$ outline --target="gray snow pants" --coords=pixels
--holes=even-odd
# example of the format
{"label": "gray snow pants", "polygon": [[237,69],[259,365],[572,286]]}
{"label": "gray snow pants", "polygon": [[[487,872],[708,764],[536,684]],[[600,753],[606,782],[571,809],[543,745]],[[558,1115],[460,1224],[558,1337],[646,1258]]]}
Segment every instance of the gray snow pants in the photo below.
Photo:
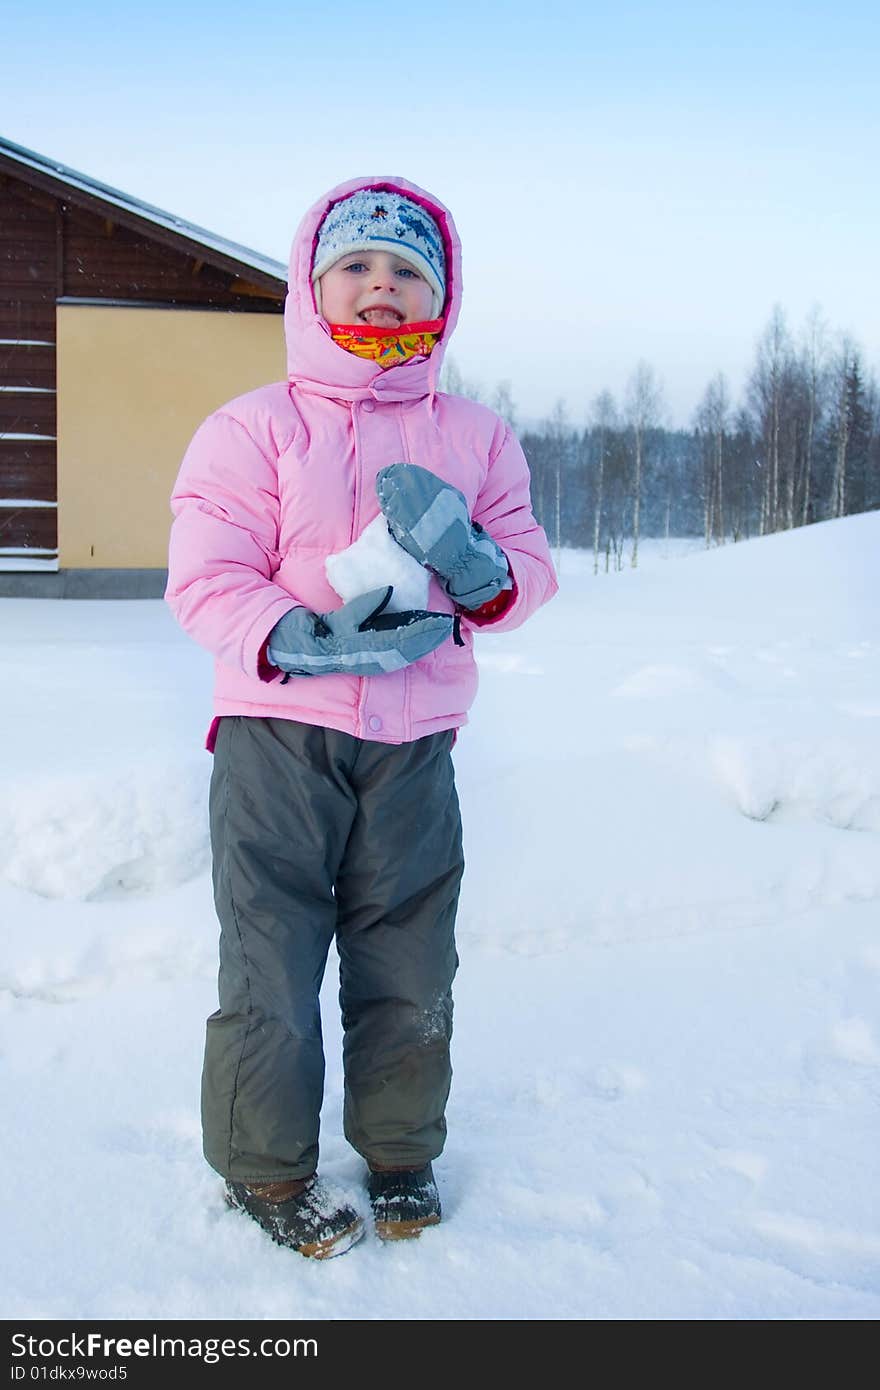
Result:
{"label": "gray snow pants", "polygon": [[451,1080],[452,982],[458,964],[453,931],[463,865],[460,818],[451,755],[452,729],[396,747],[289,720],[235,715],[220,718],[209,797],[214,895],[220,930],[219,1008],[208,1020],[202,1087],[204,1155],[221,1176],[238,1181],[272,1181],[309,1176],[317,1167],[319,1120],[325,1074],[318,993],[334,933],[339,956],[343,1044],[345,1137],[371,1166],[420,1166],[441,1154],[446,1132],[444,1113]]}

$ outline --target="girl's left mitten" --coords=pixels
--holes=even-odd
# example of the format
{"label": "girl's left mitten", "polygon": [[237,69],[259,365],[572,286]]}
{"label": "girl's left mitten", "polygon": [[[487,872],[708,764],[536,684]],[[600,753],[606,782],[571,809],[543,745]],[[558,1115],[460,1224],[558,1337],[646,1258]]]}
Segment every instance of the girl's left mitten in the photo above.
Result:
{"label": "girl's left mitten", "polygon": [[462,608],[475,610],[513,586],[506,555],[479,524],[472,521],[464,494],[432,472],[417,465],[398,463],[379,470],[377,477],[377,492],[380,505],[394,539],[424,566],[434,572],[448,595]]}

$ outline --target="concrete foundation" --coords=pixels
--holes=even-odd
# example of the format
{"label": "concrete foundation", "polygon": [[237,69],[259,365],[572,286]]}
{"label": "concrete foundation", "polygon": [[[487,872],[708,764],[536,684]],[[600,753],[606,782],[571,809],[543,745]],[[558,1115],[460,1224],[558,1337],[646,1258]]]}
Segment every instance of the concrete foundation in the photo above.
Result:
{"label": "concrete foundation", "polygon": [[167,569],[63,569],[56,572],[0,572],[0,597],[48,598],[53,599],[154,599],[163,597],[167,581]]}

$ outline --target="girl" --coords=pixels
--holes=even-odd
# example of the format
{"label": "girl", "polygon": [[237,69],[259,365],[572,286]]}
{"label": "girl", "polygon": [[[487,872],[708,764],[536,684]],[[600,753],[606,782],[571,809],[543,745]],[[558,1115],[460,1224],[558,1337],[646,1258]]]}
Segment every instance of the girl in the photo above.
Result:
{"label": "girl", "polygon": [[[453,930],[464,858],[450,749],[477,690],[473,632],[516,628],[557,591],[547,540],[531,511],[527,464],[514,434],[491,409],[437,390],[441,361],[458,316],[461,297],[460,244],[450,213],[438,200],[401,177],[352,179],[328,192],[306,214],[293,241],[285,316],[288,380],[253,391],[218,409],[195,432],[173,491],[167,601],[181,626],[216,657],[210,804],[214,897],[220,925],[219,1009],[209,1018],[201,1100],[205,1155],[226,1181],[226,1201],[249,1214],[280,1243],[319,1257],[342,1252],[363,1232],[357,1212],[316,1173],[324,1068],[318,996],[330,942],[337,939],[344,1046],[344,1133],[368,1164],[370,1201],[378,1235],[412,1236],[441,1217],[431,1164],[444,1148],[455,953]],[[377,574],[375,588],[343,605],[327,579],[326,559],[355,541],[381,511],[391,534],[429,576],[428,605],[394,612],[393,587]]]}

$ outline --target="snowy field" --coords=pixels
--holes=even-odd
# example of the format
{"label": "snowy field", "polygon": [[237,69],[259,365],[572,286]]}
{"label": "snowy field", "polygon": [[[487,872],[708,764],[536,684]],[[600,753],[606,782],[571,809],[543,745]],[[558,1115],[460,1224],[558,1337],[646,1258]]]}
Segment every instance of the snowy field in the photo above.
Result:
{"label": "snowy field", "polygon": [[[223,1206],[220,1181],[201,1159],[197,1098],[205,1017],[215,1008],[216,942],[207,832],[211,663],[157,602],[0,601],[3,753],[0,805],[0,1045],[6,1141],[0,1150],[5,1234],[2,1317],[84,1319],[865,1319],[880,1316],[880,1206],[877,1195],[880,1082],[880,513],[705,552],[694,545],[645,543],[638,570],[593,577],[589,555],[562,554],[560,595],[521,631],[480,638],[481,694],[455,752],[468,862],[461,908],[449,1143],[436,1168],[446,1219],[417,1242],[384,1247],[370,1234],[348,1255],[320,1264],[275,1247],[252,1222]],[[332,956],[323,990],[328,1079],[322,1134],[322,1171],[349,1185],[366,1213],[362,1163],[341,1138],[340,1032]]]}

